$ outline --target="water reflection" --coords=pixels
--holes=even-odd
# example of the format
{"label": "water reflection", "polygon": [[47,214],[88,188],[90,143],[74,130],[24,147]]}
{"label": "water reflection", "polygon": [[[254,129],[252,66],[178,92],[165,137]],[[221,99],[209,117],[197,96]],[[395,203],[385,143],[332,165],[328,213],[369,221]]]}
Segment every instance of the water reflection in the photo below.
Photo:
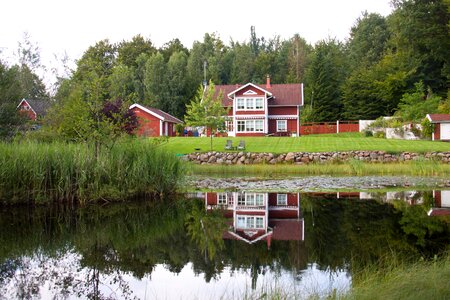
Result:
{"label": "water reflection", "polygon": [[214,193],[210,192],[205,194],[205,202],[206,210],[211,211],[215,209],[219,209],[223,210],[223,214],[229,221],[229,229],[224,232],[223,238],[241,240],[247,243],[252,244],[259,241],[265,241],[269,249],[272,240],[300,241],[304,241],[304,221],[301,217],[300,202],[300,193],[263,193],[241,192],[228,192]]}
{"label": "water reflection", "polygon": [[199,193],[193,198],[184,197],[165,202],[122,203],[113,205],[72,208],[65,206],[39,207],[0,207],[0,298],[21,299],[62,297],[67,298],[189,298],[240,298],[253,290],[278,288],[296,295],[325,294],[333,290],[344,291],[349,287],[359,269],[389,254],[407,257],[431,257],[448,249],[450,234],[448,217],[430,217],[426,214],[432,209],[449,209],[450,191],[399,191],[386,193],[341,192],[337,193],[269,193],[239,192]]}

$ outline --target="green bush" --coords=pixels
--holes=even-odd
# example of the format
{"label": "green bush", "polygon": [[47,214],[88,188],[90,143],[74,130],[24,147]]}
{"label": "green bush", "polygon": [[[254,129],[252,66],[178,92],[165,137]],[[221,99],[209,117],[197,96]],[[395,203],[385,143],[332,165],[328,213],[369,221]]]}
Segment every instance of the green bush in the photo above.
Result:
{"label": "green bush", "polygon": [[385,138],[386,136],[385,131],[377,131],[373,133],[373,136],[376,138]]}
{"label": "green bush", "polygon": [[432,124],[428,118],[424,118],[421,123],[422,127],[422,137],[425,138],[431,139],[433,131],[434,131],[434,124]]}
{"label": "green bush", "polygon": [[373,132],[370,130],[365,130],[364,132],[364,136],[367,137],[372,137],[373,136]]}

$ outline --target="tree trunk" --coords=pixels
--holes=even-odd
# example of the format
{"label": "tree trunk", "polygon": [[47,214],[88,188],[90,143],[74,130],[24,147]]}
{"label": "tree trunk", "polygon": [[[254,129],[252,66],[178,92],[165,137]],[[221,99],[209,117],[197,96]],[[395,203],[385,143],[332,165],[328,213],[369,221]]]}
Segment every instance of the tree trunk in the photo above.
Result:
{"label": "tree trunk", "polygon": [[212,127],[210,127],[210,149],[212,152],[213,148],[213,140]]}

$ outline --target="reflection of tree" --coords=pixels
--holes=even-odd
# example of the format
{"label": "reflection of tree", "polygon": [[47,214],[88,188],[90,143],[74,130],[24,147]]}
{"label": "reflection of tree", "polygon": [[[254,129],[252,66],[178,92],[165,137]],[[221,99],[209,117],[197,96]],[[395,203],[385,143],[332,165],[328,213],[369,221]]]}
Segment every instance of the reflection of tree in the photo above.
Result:
{"label": "reflection of tree", "polygon": [[[371,200],[360,200],[338,199],[333,195],[317,197],[302,195],[302,203],[308,202],[307,206],[303,204],[306,230],[306,244],[310,255],[309,260],[318,262],[319,266],[329,267],[333,270],[344,269],[351,263],[353,268],[375,261],[390,252],[402,253],[413,255],[416,251],[402,236],[397,224],[400,216],[390,204],[384,204]],[[314,212],[314,220],[312,220],[312,212]]]}
{"label": "reflection of tree", "polygon": [[213,259],[217,250],[221,250],[224,245],[222,236],[227,227],[226,224],[226,220],[221,212],[217,210],[207,213],[204,207],[194,204],[186,217],[186,225],[187,233],[190,237],[197,245],[200,250],[204,252],[206,259],[208,256]]}
{"label": "reflection of tree", "polygon": [[401,219],[398,221],[402,229],[411,243],[419,246],[422,255],[430,256],[450,244],[450,222],[444,222],[438,218],[428,217],[427,212],[432,202],[429,194],[425,194],[424,199],[425,205],[409,205],[403,201],[399,200],[394,202],[394,206],[402,213]]}

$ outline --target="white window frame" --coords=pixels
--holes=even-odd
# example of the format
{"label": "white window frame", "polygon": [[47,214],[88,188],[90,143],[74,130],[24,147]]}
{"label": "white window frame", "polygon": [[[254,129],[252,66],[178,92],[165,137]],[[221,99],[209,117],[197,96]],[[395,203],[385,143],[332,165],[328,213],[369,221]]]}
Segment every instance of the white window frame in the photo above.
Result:
{"label": "white window frame", "polygon": [[[237,132],[246,132],[246,121],[244,120],[238,120],[237,123]],[[244,130],[241,130],[242,129]]]}
{"label": "white window frame", "polygon": [[238,215],[237,218],[236,227],[239,229],[264,229],[264,221],[266,219],[262,216],[256,216]]}
{"label": "white window frame", "polygon": [[[276,126],[277,132],[287,132],[287,120],[277,120]],[[284,129],[282,127],[281,129],[279,128],[284,126]],[[280,126],[281,124],[285,124],[284,125]]]}
{"label": "white window frame", "polygon": [[263,132],[264,128],[264,120],[255,120],[255,127],[254,125],[255,132]]}
{"label": "white window frame", "polygon": [[264,110],[264,97],[237,97],[236,100],[236,111],[257,111]]}
{"label": "white window frame", "polygon": [[[260,119],[255,119],[257,120],[238,120],[237,123],[237,132],[249,133],[252,132],[263,132],[264,130],[264,120]],[[243,129],[245,130],[240,130]]]}
{"label": "white window frame", "polygon": [[255,132],[255,120],[246,120],[245,123],[245,132]]}
{"label": "white window frame", "polygon": [[245,98],[237,98],[236,103],[236,110],[245,110],[246,104]]}
{"label": "white window frame", "polygon": [[255,110],[263,110],[264,108],[264,98],[255,98]]}
{"label": "white window frame", "polygon": [[286,206],[287,204],[287,194],[277,194],[277,206]]}
{"label": "white window frame", "polygon": [[240,206],[264,206],[265,201],[264,197],[264,193],[239,193],[237,199],[238,197],[238,203],[236,203]]}
{"label": "white window frame", "polygon": [[225,193],[218,193],[217,196],[217,204],[220,205],[227,205],[228,201],[227,200],[227,194]]}

